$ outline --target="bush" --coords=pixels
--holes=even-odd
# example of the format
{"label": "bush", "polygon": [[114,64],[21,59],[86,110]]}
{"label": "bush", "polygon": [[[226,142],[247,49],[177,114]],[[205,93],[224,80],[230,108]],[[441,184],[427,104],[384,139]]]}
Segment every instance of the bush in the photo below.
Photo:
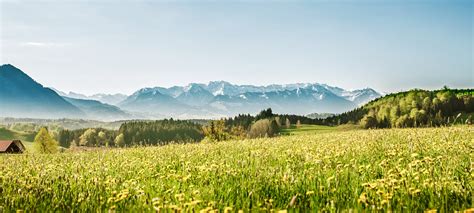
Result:
{"label": "bush", "polygon": [[266,119],[261,119],[263,120],[259,120],[252,125],[250,130],[249,133],[249,137],[252,138],[271,137],[275,136],[279,130],[277,122],[273,119],[272,120]]}

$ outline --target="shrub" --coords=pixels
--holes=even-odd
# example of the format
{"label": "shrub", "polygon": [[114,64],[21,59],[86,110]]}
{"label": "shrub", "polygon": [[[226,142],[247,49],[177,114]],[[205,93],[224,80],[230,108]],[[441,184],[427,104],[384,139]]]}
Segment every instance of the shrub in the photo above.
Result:
{"label": "shrub", "polygon": [[277,122],[273,119],[272,120],[268,119],[261,119],[256,122],[252,125],[250,130],[249,133],[249,137],[252,138],[271,137],[275,136],[279,130]]}

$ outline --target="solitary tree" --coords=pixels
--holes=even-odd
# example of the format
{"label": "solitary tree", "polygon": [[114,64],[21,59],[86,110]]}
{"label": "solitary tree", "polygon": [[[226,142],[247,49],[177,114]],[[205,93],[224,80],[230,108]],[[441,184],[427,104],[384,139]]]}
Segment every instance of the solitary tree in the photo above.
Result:
{"label": "solitary tree", "polygon": [[275,131],[272,129],[272,125],[270,120],[268,119],[263,119],[256,121],[251,127],[249,133],[249,137],[251,138],[255,138],[270,137],[274,136]]}
{"label": "solitary tree", "polygon": [[58,142],[53,139],[47,129],[48,128],[42,127],[36,136],[35,135],[34,144],[37,151],[37,152],[42,153],[54,153],[58,152]]}
{"label": "solitary tree", "polygon": [[301,123],[299,119],[298,121],[297,119],[296,128],[300,128],[301,127]]}

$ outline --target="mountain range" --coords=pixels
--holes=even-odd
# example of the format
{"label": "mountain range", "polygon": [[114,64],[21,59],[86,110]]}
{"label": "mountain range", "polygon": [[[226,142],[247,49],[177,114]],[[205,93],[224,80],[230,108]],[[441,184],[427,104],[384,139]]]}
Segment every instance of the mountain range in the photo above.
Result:
{"label": "mountain range", "polygon": [[72,92],[66,93],[61,91],[54,88],[50,88],[60,95],[64,97],[66,97],[78,99],[82,99],[99,101],[106,104],[115,105],[126,99],[127,97],[126,95],[118,93],[114,94],[106,94],[102,93],[91,95],[89,96],[78,93]]}
{"label": "mountain range", "polygon": [[200,118],[216,118],[232,116],[239,114],[254,114],[265,108],[271,108],[277,113],[306,115],[312,113],[341,113],[355,108],[382,95],[376,91],[369,88],[351,91],[340,88],[318,83],[301,83],[281,85],[277,84],[265,86],[245,85],[237,85],[224,81],[212,81],[206,84],[198,83],[191,83],[185,86],[143,88],[128,96],[121,94],[99,94],[88,96],[73,92],[65,93],[55,89],[47,88],[36,82],[23,72],[14,66],[8,64],[0,66],[0,116],[7,117],[61,118],[59,117],[97,119],[103,120],[140,119],[154,119],[170,117],[183,119]]}
{"label": "mountain range", "polygon": [[381,96],[381,94],[372,89],[368,88],[359,90],[348,91],[338,87],[334,87],[324,84],[313,83],[259,86],[249,85],[237,85],[222,81],[214,81],[207,84],[192,83],[185,86],[175,86],[168,88],[159,87],[149,88],[144,88],[137,91],[117,105],[125,110],[143,112],[152,114],[158,112],[165,115],[172,115],[176,117],[215,117],[230,116],[238,114],[247,113],[254,114],[265,108],[271,107],[275,112],[289,114],[299,114],[303,115],[316,112],[339,113],[353,109],[374,99]]}

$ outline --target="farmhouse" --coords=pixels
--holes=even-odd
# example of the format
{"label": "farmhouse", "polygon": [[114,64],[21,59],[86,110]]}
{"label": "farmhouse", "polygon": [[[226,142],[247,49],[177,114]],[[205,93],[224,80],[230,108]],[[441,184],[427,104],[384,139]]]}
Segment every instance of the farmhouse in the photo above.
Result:
{"label": "farmhouse", "polygon": [[22,153],[25,151],[25,147],[24,146],[20,140],[10,140],[6,141],[0,141],[0,153]]}

